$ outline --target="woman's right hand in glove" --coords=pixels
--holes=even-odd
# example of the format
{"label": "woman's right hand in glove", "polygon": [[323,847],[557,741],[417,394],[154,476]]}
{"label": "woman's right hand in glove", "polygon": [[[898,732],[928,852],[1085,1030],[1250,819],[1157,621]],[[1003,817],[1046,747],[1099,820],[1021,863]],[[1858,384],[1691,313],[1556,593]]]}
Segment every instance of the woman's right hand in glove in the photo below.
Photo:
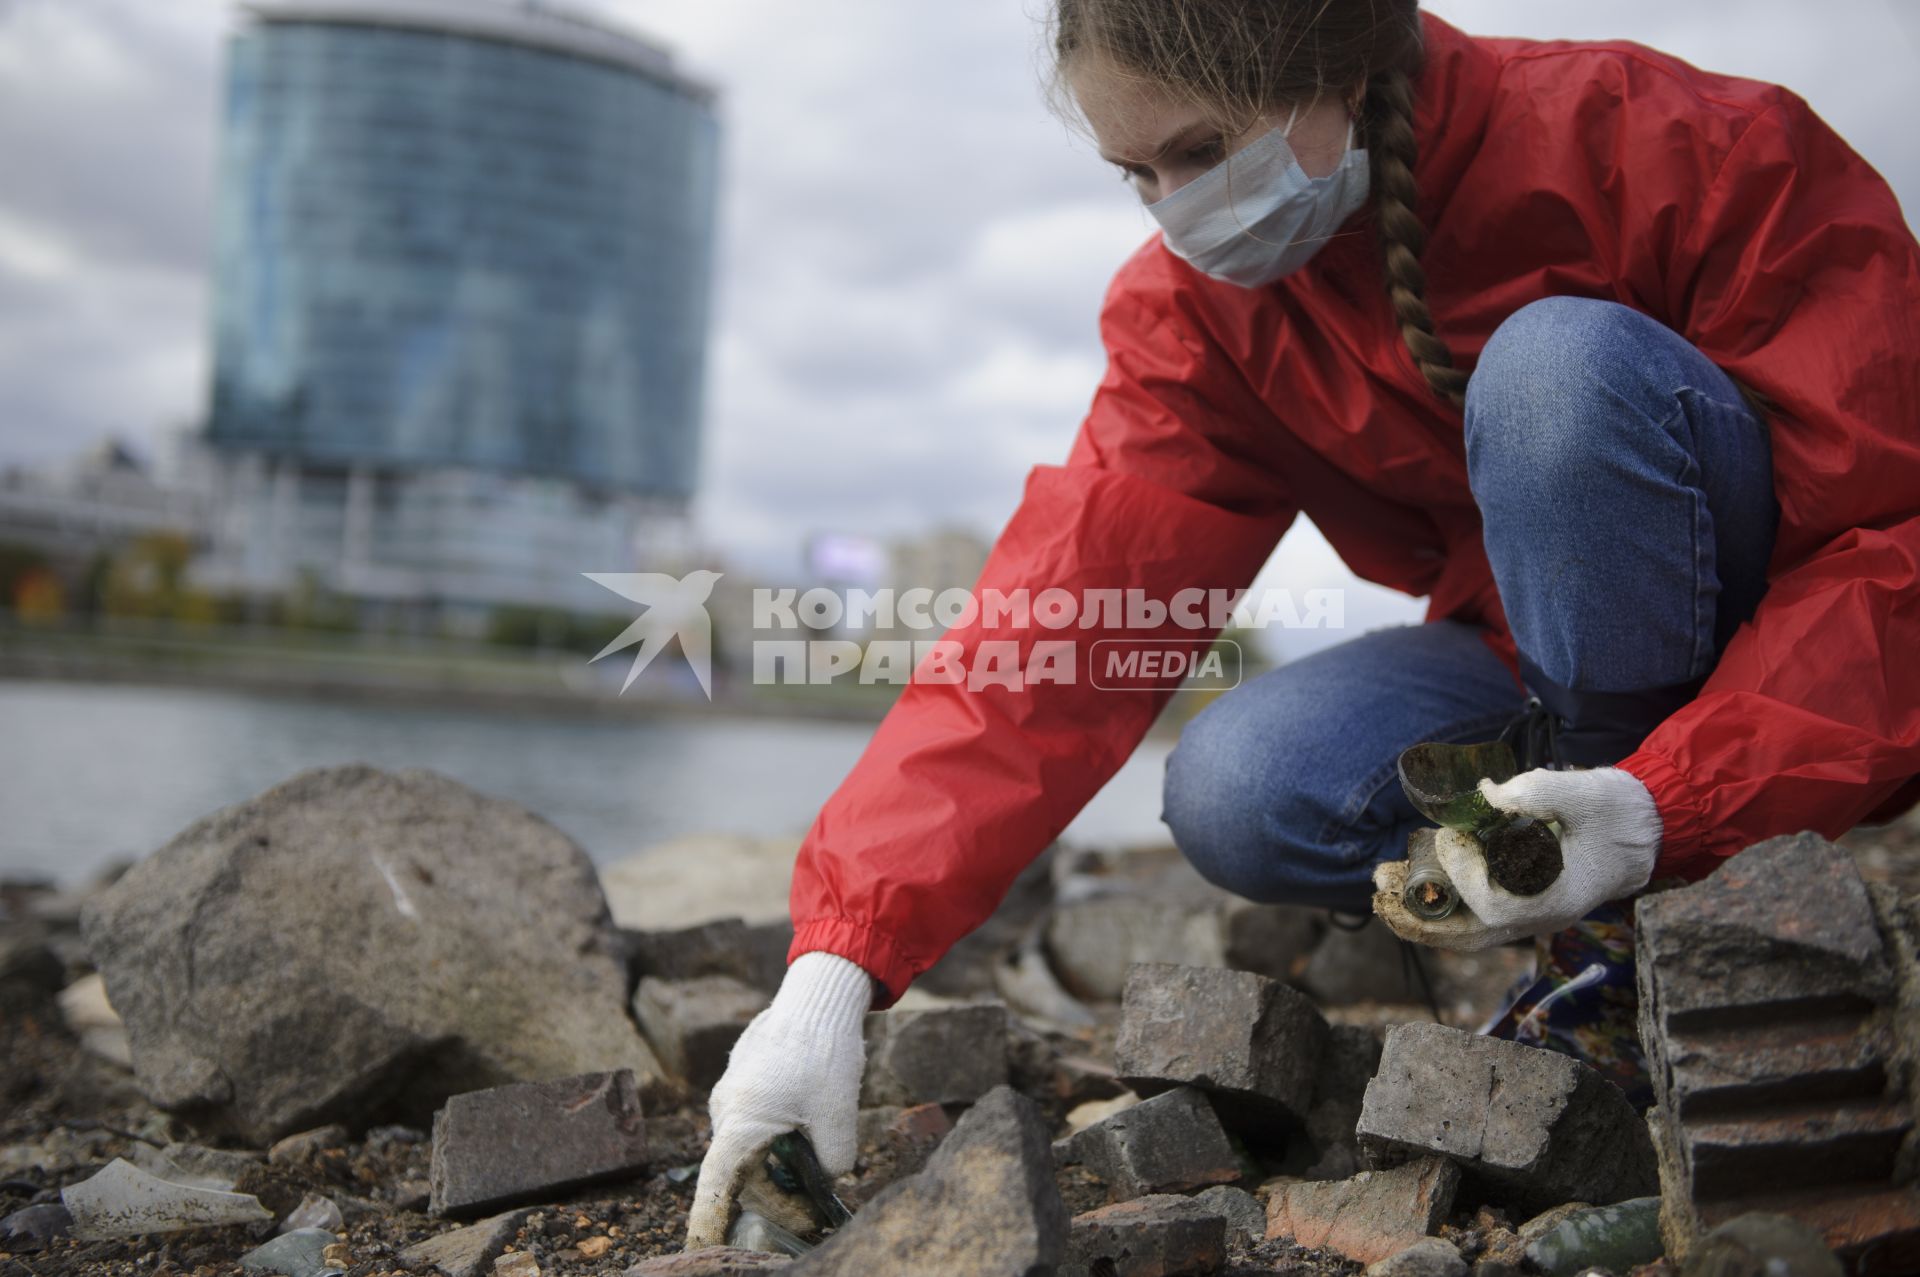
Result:
{"label": "woman's right hand in glove", "polygon": [[711,1142],[702,1164],[689,1217],[686,1250],[725,1244],[735,1197],[746,1172],[779,1134],[798,1129],[809,1138],[824,1170],[831,1176],[851,1171],[856,1157],[856,1117],[864,1060],[863,1019],[872,1001],[872,980],[861,967],[832,953],[808,952],[792,962],[772,1003],[749,1024],[731,1050],[727,1070],[710,1094]]}

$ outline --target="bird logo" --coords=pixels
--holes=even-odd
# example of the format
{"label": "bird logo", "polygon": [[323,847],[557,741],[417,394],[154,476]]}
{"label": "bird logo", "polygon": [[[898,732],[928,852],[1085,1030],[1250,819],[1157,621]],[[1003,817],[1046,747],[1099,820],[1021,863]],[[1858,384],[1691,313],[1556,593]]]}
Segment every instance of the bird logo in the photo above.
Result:
{"label": "bird logo", "polygon": [[671,640],[678,637],[684,655],[707,697],[711,701],[711,622],[705,604],[722,573],[700,568],[679,578],[663,573],[582,573],[598,584],[645,608],[641,615],[588,662],[597,661],[634,643],[640,644],[621,689],[624,694],[638,675]]}

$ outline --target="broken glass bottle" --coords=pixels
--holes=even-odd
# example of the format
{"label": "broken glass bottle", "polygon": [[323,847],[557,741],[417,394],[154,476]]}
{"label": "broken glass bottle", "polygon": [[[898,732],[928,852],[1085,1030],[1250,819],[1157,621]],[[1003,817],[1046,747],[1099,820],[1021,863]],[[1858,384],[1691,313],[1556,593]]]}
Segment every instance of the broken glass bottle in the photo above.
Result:
{"label": "broken glass bottle", "polygon": [[[1517,896],[1535,896],[1556,882],[1563,866],[1556,823],[1503,811],[1488,802],[1478,785],[1483,778],[1502,784],[1515,776],[1518,767],[1510,745],[1501,741],[1463,745],[1426,742],[1402,751],[1397,764],[1402,787],[1414,808],[1440,826],[1471,834],[1481,846],[1492,884]],[[1407,908],[1418,917],[1434,921],[1449,916],[1459,904],[1458,895],[1434,852],[1434,830],[1416,831],[1409,843],[1409,867],[1403,899]]]}

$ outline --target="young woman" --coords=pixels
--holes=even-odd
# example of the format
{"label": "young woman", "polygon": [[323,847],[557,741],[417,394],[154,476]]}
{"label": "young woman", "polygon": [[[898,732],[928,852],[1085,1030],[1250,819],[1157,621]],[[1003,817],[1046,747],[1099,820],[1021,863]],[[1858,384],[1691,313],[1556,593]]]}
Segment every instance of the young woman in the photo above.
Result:
{"label": "young woman", "polygon": [[[1253,899],[1365,910],[1375,866],[1401,858],[1417,818],[1394,780],[1397,754],[1415,742],[1490,740],[1520,716],[1557,738],[1494,800],[1562,821],[1566,873],[1534,899],[1470,887],[1444,941],[1466,948],[1561,931],[1665,876],[1697,877],[1754,841],[1808,827],[1828,835],[1906,810],[1920,790],[1920,251],[1886,183],[1789,90],[1703,71],[1640,44],[1472,38],[1403,0],[1056,0],[1058,83],[1161,228],[1118,268],[1099,315],[1109,364],[1064,466],[1037,466],[976,590],[1176,592],[1246,587],[1297,514],[1308,514],[1358,576],[1431,599],[1427,623],[1366,634],[1273,671],[1219,698],[1187,726],[1167,765],[1163,815],[1183,853],[1213,882]],[[743,1034],[710,1104],[715,1126],[690,1222],[690,1245],[719,1241],[738,1169],[779,1130],[806,1129],[830,1170],[852,1165],[863,1012],[886,1005],[992,910],[1015,875],[1066,825],[1133,749],[1170,694],[1101,691],[1082,656],[1078,680],[983,686],[915,679],[804,839],[793,885],[794,960],[775,1002]],[[1085,654],[1101,639],[1194,638],[1170,621],[1151,635],[1096,612],[1070,633]],[[968,655],[988,641],[1059,639],[1061,631],[999,620],[949,630]]]}

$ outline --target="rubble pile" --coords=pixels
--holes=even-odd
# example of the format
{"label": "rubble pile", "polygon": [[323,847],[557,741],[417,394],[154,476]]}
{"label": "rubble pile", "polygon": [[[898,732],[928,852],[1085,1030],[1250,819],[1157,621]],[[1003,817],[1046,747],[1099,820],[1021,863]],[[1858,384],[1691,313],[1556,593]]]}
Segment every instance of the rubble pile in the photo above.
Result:
{"label": "rubble pile", "polygon": [[[1920,1272],[1914,1046],[1920,999],[1920,903],[1886,880],[1896,852],[1848,850],[1807,834],[1756,844],[1700,884],[1652,893],[1638,903],[1640,1016],[1659,1103],[1644,1116],[1602,1075],[1570,1056],[1474,1034],[1528,955],[1409,955],[1383,928],[1225,898],[1168,853],[1050,853],[1022,878],[1001,914],[891,1009],[868,1016],[857,1167],[831,1190],[854,1214],[796,1257],[731,1247],[679,1253],[708,1127],[704,1102],[736,1037],[777,988],[790,932],[776,920],[691,911],[658,864],[629,874],[616,912],[577,847],[536,817],[427,773],[339,767],[306,774],[198,823],[138,866],[82,892],[0,884],[0,1009],[9,1046],[0,1073],[0,1276],[69,1272],[171,1277],[256,1272],[301,1277],[817,1274],[1478,1277]],[[639,882],[674,900],[673,926],[633,927]]]}

